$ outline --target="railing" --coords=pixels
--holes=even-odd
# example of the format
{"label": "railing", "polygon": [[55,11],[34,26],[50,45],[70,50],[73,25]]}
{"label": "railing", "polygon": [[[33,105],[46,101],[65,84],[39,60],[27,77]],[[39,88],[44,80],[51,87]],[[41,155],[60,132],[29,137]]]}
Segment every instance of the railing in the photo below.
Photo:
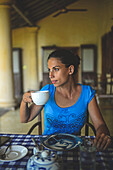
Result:
{"label": "railing", "polygon": [[[109,106],[107,106],[107,108],[113,108],[112,104],[113,105],[111,102],[113,101],[110,99],[113,99],[113,74],[108,74],[104,75],[100,74],[98,74],[94,77],[90,77],[88,80],[88,76],[86,80],[85,78],[84,84],[89,85],[94,89],[95,89],[96,93],[96,96],[98,104],[100,104],[101,99],[104,100],[102,99],[107,99]],[[106,106],[104,107],[106,108]]]}
{"label": "railing", "polygon": [[100,74],[98,74],[97,79],[97,92],[98,96],[102,97],[106,97],[104,98],[109,97],[113,97],[113,75],[111,74],[107,74],[104,76],[103,76]]}

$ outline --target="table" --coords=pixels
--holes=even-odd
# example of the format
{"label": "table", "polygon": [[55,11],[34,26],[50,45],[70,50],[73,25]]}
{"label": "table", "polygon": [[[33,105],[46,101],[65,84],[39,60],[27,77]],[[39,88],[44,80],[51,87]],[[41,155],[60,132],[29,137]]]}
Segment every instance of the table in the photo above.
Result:
{"label": "table", "polygon": [[[33,152],[34,144],[31,138],[33,137],[38,143],[39,141],[39,135],[32,135],[14,134],[0,134],[0,136],[8,136],[12,138],[13,138],[12,143],[14,145],[21,145],[25,146],[28,150],[28,154],[23,158],[19,160],[15,161],[8,162],[4,162],[0,161],[0,170],[25,170],[26,168],[27,163],[29,158],[33,155]],[[106,170],[113,169],[113,148],[107,148],[109,149],[103,152],[97,152],[96,155],[96,169],[99,170]],[[79,147],[78,147],[71,151],[62,152],[64,153],[62,155],[63,169],[72,170],[79,170]],[[89,137],[84,137],[87,138],[95,138],[93,137],[87,136]],[[7,142],[6,146],[8,144]]]}

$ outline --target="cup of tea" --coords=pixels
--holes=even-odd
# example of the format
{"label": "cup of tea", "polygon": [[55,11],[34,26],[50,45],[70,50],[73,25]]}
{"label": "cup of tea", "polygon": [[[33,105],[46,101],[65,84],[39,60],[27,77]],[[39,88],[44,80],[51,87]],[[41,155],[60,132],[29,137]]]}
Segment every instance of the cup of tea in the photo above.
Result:
{"label": "cup of tea", "polygon": [[49,91],[47,90],[45,91],[41,91],[31,92],[31,97],[33,101],[36,105],[45,105],[49,99]]}

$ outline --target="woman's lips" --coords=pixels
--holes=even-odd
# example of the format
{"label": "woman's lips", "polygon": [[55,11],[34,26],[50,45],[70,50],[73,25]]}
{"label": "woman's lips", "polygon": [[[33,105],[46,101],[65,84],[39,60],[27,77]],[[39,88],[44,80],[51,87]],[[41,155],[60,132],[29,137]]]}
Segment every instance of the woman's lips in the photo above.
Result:
{"label": "woman's lips", "polygon": [[51,84],[55,84],[57,81],[55,80],[51,82],[53,83]]}

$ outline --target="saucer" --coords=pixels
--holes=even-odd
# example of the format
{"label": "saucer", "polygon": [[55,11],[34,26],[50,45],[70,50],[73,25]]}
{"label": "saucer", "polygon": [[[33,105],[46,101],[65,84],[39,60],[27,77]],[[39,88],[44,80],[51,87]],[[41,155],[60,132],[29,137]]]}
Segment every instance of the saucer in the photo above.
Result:
{"label": "saucer", "polygon": [[[0,161],[9,162],[10,161],[14,161],[18,160],[22,158],[28,153],[28,149],[26,147],[19,145],[11,145],[11,147],[7,150],[6,155],[7,156],[3,159],[0,158]],[[2,146],[0,149],[0,155],[3,154],[6,148],[6,146]]]}
{"label": "saucer", "polygon": [[43,145],[45,147],[52,150],[61,151],[67,151],[75,148],[80,144],[82,143],[82,139],[79,137],[71,134],[59,133],[60,134],[49,135],[51,136],[43,137],[41,138],[41,142]]}

